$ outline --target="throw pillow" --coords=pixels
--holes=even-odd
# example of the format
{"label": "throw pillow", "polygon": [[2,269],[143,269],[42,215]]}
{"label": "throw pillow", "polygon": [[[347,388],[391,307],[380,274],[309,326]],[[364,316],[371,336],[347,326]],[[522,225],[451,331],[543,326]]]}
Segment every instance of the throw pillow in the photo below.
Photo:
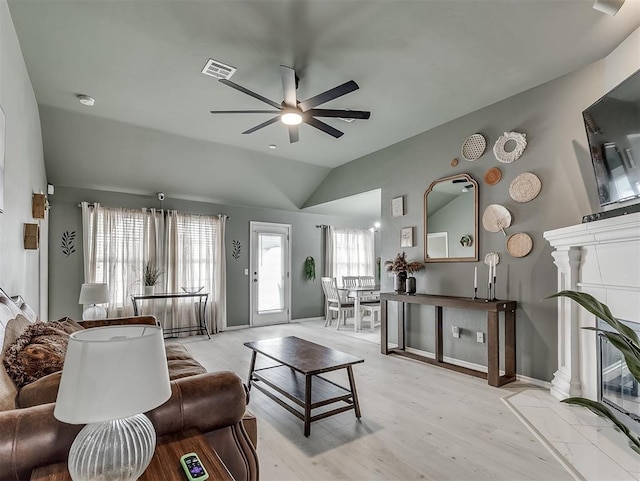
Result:
{"label": "throw pillow", "polygon": [[3,362],[8,374],[17,386],[19,388],[51,373],[62,370],[68,342],[69,334],[60,329],[52,327],[53,323],[38,322],[29,326],[25,331],[12,345],[7,348]]}

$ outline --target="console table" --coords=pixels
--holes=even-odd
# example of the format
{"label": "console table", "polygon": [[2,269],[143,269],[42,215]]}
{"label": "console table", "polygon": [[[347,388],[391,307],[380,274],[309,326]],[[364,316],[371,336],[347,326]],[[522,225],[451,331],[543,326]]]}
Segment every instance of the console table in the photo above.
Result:
{"label": "console table", "polygon": [[[516,380],[515,366],[516,362],[515,328],[517,301],[490,301],[452,296],[421,294],[408,295],[410,294],[381,293],[381,354],[396,354],[456,371],[482,378],[487,380],[489,385],[497,387]],[[443,307],[485,311],[487,315],[487,342],[488,360],[487,373],[443,361],[443,320],[442,311]],[[414,304],[433,305],[435,309],[435,357],[432,358],[406,351],[405,334],[405,304]],[[388,305],[390,301],[399,303],[398,311],[398,348],[389,348],[388,341]],[[504,311],[505,325],[505,352],[504,375],[500,375],[499,313]]]}
{"label": "console table", "polygon": [[140,295],[131,295],[131,299],[133,304],[134,315],[139,316],[138,301],[145,300],[170,299],[193,298],[197,299],[196,317],[198,324],[195,326],[189,326],[170,328],[166,328],[162,326],[165,337],[170,337],[178,333],[198,332],[201,334],[205,334],[210,338],[209,331],[206,320],[206,306],[208,298],[208,293],[158,293],[160,294]]}

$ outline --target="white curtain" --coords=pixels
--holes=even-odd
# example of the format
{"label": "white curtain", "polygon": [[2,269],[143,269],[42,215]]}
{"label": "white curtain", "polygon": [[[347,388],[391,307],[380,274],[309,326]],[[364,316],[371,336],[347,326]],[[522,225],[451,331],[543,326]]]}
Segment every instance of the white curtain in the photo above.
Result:
{"label": "white curtain", "polygon": [[331,277],[335,277],[340,285],[343,276],[362,276],[366,275],[371,276],[375,275],[374,242],[374,233],[367,229],[330,228],[331,246]]}
{"label": "white curtain", "polygon": [[[163,272],[155,292],[182,292],[182,287],[203,287],[202,292],[209,293],[206,316],[211,332],[218,332],[218,326],[226,326],[226,302],[224,258],[224,216],[204,216],[151,209],[130,210],[82,203],[83,217],[83,244],[85,248],[85,282],[105,282],[109,285],[110,299],[107,311],[109,317],[133,315],[133,309],[130,296],[143,291],[142,274],[145,262],[152,262]],[[196,305],[193,298],[171,299],[164,300],[156,299],[151,302],[145,301],[142,312],[155,315],[162,321],[165,328],[191,326],[196,324]]]}

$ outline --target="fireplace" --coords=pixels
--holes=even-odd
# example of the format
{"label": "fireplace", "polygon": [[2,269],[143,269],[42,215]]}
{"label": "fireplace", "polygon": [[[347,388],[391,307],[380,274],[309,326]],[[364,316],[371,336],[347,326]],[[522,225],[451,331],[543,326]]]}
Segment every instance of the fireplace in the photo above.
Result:
{"label": "fireplace", "polygon": [[[635,432],[640,434],[640,393],[638,387],[638,383],[627,367],[624,357],[620,351],[601,332],[598,336],[599,401],[608,406],[621,421]],[[640,324],[628,321],[619,320],[624,324],[640,335]],[[613,331],[608,324],[598,319],[597,328],[608,331]]]}
{"label": "fireplace", "polygon": [[[587,292],[609,306],[613,315],[620,319],[640,320],[640,270],[635,266],[640,266],[640,212],[544,232],[544,236],[554,249],[552,255],[558,270],[558,291],[566,289]],[[558,298],[558,367],[551,382],[551,394],[560,400],[576,395],[599,401],[601,392],[600,383],[602,379],[599,366],[608,363],[605,379],[608,383],[604,399],[617,400],[619,396],[614,393],[613,382],[615,370],[618,366],[622,385],[617,388],[624,392],[628,385],[623,368],[608,356],[603,364],[599,359],[603,351],[597,347],[601,342],[595,331],[582,328],[597,326],[597,318],[567,298]],[[626,398],[622,404],[629,404],[630,400]]]}

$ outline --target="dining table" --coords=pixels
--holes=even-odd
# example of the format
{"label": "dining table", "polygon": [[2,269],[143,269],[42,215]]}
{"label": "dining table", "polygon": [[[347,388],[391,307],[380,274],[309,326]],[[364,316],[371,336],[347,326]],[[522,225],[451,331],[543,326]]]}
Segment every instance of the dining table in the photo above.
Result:
{"label": "dining table", "polygon": [[348,298],[353,298],[354,302],[354,331],[361,331],[362,316],[360,310],[360,304],[364,298],[378,297],[380,293],[380,285],[375,285],[373,286],[360,287],[348,286],[338,286],[338,291],[345,292]]}

